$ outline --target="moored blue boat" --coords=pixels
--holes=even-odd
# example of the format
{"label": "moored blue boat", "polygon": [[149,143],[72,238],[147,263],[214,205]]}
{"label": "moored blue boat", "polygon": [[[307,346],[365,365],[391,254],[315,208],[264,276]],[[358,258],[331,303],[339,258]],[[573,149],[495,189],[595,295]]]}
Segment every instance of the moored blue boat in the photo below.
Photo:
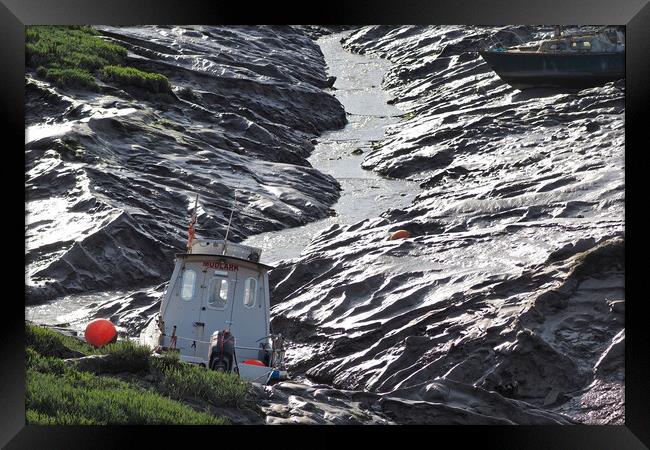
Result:
{"label": "moored blue boat", "polygon": [[579,88],[597,85],[623,78],[625,78],[625,60],[624,39],[620,31],[586,33],[563,36],[557,30],[554,38],[544,41],[537,46],[524,46],[507,48],[497,45],[478,53],[503,81],[519,89],[538,87],[562,87]]}

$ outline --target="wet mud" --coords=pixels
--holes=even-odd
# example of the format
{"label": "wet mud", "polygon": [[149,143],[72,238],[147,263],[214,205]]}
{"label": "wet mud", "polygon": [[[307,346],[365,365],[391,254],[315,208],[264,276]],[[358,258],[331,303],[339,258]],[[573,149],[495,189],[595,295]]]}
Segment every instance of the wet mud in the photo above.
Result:
{"label": "wet mud", "polygon": [[[406,111],[408,119],[390,127],[382,145],[365,155],[363,166],[382,174],[418,182],[421,190],[409,206],[391,209],[349,226],[333,225],[316,236],[298,259],[280,265],[271,275],[274,288],[273,326],[296,342],[292,369],[316,383],[325,383],[340,389],[368,391],[382,395],[398,391],[401,398],[417,401],[430,383],[441,383],[464,393],[458,409],[447,408],[440,423],[454,423],[480,411],[479,400],[493,394],[515,402],[491,407],[490,419],[525,423],[524,416],[538,409],[552,416],[585,423],[623,423],[624,419],[624,223],[624,85],[622,81],[580,91],[518,91],[501,82],[475,52],[486,35],[500,30],[457,27],[364,27],[342,41],[349,51],[386,58],[393,63],[382,85],[392,96],[391,103]],[[520,28],[518,34],[531,41],[545,30]],[[412,238],[391,241],[387,238],[400,228],[411,232]],[[608,370],[600,370],[599,361],[607,361]]]}
{"label": "wet mud", "polygon": [[140,92],[103,84],[101,93],[62,91],[26,74],[26,183],[28,303],[39,303],[66,295],[144,286],[167,281],[170,277],[174,253],[184,250],[188,218],[197,192],[199,196],[197,234],[218,238],[223,236],[232,206],[236,208],[229,237],[234,242],[259,232],[300,225],[329,215],[341,188],[334,178],[312,169],[306,158],[314,148],[313,139],[325,130],[340,128],[347,122],[343,106],[323,88],[330,86],[321,50],[306,34],[290,27],[97,27],[106,36],[129,49],[128,63],[140,69],[167,75],[175,93],[164,98],[147,96]]}
{"label": "wet mud", "polygon": [[[282,251],[262,253],[278,264],[272,272],[272,327],[291,341],[286,364],[293,380],[258,390],[267,423],[624,424],[624,349],[625,341],[624,248],[624,80],[584,90],[516,90],[503,83],[475,53],[485,38],[496,33],[506,43],[540,39],[553,31],[542,27],[462,27],[378,26],[357,28],[339,36],[352,64],[361,64],[360,56],[381,61],[386,74],[377,80],[395,117],[364,118],[353,88],[334,76],[317,43],[333,30],[321,27],[198,27],[102,28],[109,36],[127,45],[142,67],[167,74],[178,99],[161,107],[114,90],[92,95],[61,92],[28,75],[26,153],[28,303],[42,303],[26,313],[80,322],[85,317],[110,317],[125,335],[136,336],[157,311],[175,252],[183,247],[192,192],[200,192],[199,234],[220,237],[237,187],[242,205],[233,218],[233,239],[260,243],[297,242]],[[371,197],[372,183],[394,186],[392,195]],[[412,237],[388,241],[389,235],[403,228]],[[178,88],[187,86],[197,95],[186,101]]]}

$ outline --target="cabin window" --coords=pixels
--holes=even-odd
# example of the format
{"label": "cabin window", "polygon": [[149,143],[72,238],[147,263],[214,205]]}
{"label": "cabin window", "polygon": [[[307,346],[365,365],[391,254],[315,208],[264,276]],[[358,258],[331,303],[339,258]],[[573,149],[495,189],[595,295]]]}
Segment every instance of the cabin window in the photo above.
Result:
{"label": "cabin window", "polygon": [[257,280],[254,278],[247,278],[245,282],[244,301],[244,305],[248,307],[254,306],[256,300],[257,286]]}
{"label": "cabin window", "polygon": [[194,290],[195,284],[196,274],[194,270],[185,270],[183,274],[182,284],[181,289],[181,295],[182,299],[188,301],[192,299],[194,294]]}
{"label": "cabin window", "polygon": [[226,306],[228,297],[228,292],[229,286],[228,279],[224,278],[213,278],[210,283],[209,287],[208,296],[208,305],[212,308],[222,308]]}
{"label": "cabin window", "polygon": [[572,48],[584,49],[588,49],[591,47],[591,43],[588,41],[578,41],[572,43]]}

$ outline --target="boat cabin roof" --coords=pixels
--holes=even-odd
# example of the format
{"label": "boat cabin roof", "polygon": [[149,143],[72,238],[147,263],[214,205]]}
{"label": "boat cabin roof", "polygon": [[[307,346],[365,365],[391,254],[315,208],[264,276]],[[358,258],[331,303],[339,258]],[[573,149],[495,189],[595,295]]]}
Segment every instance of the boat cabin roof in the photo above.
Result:
{"label": "boat cabin roof", "polygon": [[214,240],[198,239],[192,242],[191,247],[187,253],[177,253],[177,257],[185,258],[195,256],[200,256],[204,261],[207,257],[212,260],[221,260],[232,259],[240,262],[244,262],[258,266],[269,270],[275,267],[260,262],[262,249],[255,247],[220,239],[221,240]]}
{"label": "boat cabin roof", "polygon": [[619,37],[616,33],[613,35],[607,32],[585,32],[578,34],[566,35],[545,40],[513,47],[506,48],[497,45],[494,49],[494,51],[517,53],[566,53],[603,52],[607,53],[619,51],[618,41]]}
{"label": "boat cabin roof", "polygon": [[268,270],[274,269],[275,267],[267,264],[256,261],[252,261],[248,259],[241,258],[229,255],[223,255],[203,253],[177,253],[175,256],[182,259],[191,259],[195,257],[200,260],[210,260],[219,261],[234,260],[238,262],[242,262]]}

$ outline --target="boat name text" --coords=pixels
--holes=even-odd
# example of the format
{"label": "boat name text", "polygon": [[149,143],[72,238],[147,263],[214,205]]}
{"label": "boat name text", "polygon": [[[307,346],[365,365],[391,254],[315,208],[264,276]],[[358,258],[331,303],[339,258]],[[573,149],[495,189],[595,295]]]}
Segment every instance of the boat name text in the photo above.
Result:
{"label": "boat name text", "polygon": [[203,267],[225,270],[230,271],[238,271],[239,266],[235,264],[225,263],[226,262],[212,261],[204,261],[203,263]]}

